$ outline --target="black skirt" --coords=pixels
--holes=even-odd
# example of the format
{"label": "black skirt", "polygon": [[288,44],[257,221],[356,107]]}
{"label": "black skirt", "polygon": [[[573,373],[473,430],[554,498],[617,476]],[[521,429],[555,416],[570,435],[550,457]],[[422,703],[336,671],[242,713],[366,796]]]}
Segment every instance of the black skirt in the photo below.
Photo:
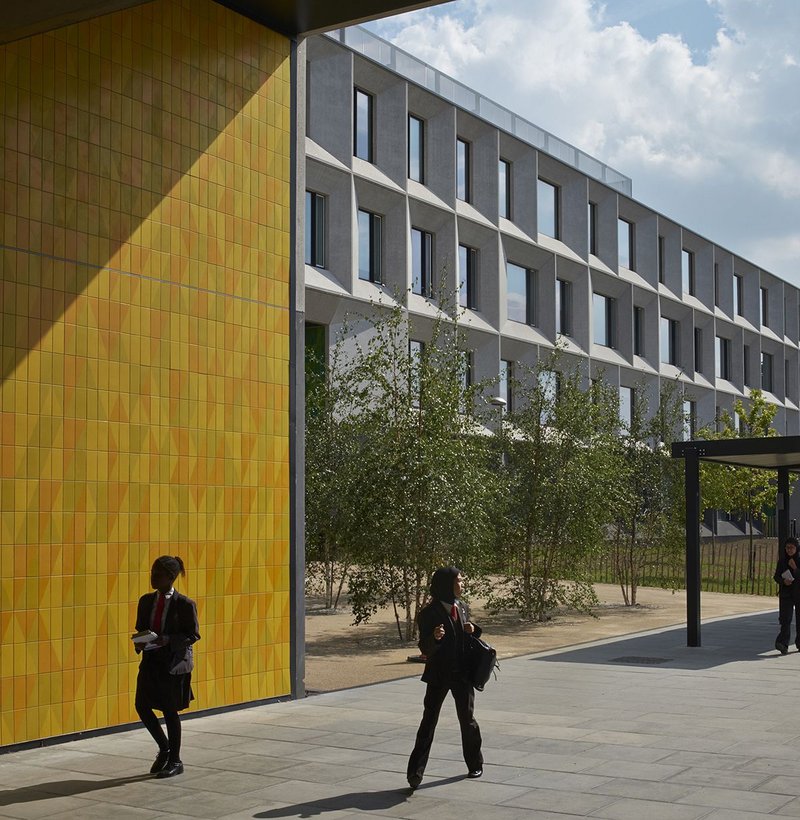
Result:
{"label": "black skirt", "polygon": [[167,712],[176,712],[188,708],[194,697],[191,685],[191,673],[176,675],[169,674],[169,665],[172,655],[168,648],[143,652],[139,670],[136,689],[136,705],[142,707]]}

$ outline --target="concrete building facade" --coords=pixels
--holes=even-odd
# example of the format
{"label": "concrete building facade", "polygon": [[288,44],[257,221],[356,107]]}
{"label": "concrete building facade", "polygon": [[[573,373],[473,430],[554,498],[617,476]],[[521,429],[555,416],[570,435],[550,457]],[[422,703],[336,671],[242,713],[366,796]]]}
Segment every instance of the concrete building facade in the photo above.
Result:
{"label": "concrete building facade", "polygon": [[759,387],[778,408],[776,428],[787,435],[800,432],[800,290],[633,198],[631,180],[365,30],[354,28],[311,39],[307,45],[306,207],[305,294],[309,333],[326,333],[330,345],[347,313],[362,311],[367,302],[407,291],[413,334],[424,343],[427,321],[437,307],[432,295],[439,284],[459,293],[476,378],[491,377],[521,361],[532,365],[559,343],[568,357],[583,364],[588,379],[601,376],[620,389],[621,413],[629,412],[636,389],[656,397],[663,381],[677,381],[684,391],[686,411],[695,426],[708,423]]}

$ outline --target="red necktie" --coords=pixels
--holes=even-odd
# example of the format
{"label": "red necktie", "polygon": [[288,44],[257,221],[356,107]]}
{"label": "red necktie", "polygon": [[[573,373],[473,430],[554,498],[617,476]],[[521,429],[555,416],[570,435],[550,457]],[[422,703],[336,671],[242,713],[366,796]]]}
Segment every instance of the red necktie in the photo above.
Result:
{"label": "red necktie", "polygon": [[457,607],[454,602],[451,607],[451,619],[455,622],[458,618],[458,611]]}
{"label": "red necktie", "polygon": [[165,604],[165,597],[163,594],[157,593],[158,597],[157,603],[153,620],[153,630],[159,634],[161,634],[161,625]]}

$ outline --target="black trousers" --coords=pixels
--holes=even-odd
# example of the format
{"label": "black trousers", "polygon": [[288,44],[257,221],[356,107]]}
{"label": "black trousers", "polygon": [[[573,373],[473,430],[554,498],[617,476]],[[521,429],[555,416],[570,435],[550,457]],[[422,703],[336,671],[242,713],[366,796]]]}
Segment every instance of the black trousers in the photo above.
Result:
{"label": "black trousers", "polygon": [[[791,632],[791,626],[793,615],[796,611],[795,629],[800,628],[800,599],[796,600],[788,596],[779,596],[779,614],[780,632],[775,642],[788,646],[790,644]],[[800,633],[796,637],[796,643],[800,650]]]}
{"label": "black trousers", "polygon": [[448,692],[452,693],[461,730],[462,748],[465,762],[469,771],[473,771],[483,767],[481,748],[482,739],[479,727],[474,717],[474,689],[468,682],[458,679],[444,685],[427,684],[422,719],[416,737],[416,742],[408,763],[407,774],[423,776],[427,764],[441,708]]}

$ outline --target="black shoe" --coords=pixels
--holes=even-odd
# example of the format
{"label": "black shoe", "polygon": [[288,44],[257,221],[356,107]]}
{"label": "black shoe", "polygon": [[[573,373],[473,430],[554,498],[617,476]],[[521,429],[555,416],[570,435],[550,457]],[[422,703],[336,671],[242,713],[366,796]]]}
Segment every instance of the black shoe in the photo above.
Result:
{"label": "black shoe", "polygon": [[482,767],[478,769],[473,770],[469,770],[467,777],[470,779],[476,779],[481,777],[483,773]]}
{"label": "black shoe", "polygon": [[416,789],[421,783],[423,778],[422,774],[409,774],[407,778],[409,785],[412,790]]}
{"label": "black shoe", "polygon": [[154,762],[151,767],[150,772],[152,774],[156,774],[165,769],[169,761],[169,750],[160,750],[157,755]]}
{"label": "black shoe", "polygon": [[168,778],[184,773],[184,767],[182,761],[170,761],[166,767],[157,774],[157,778]]}
{"label": "black shoe", "polygon": [[777,641],[775,643],[775,648],[783,655],[788,654],[788,645]]}

